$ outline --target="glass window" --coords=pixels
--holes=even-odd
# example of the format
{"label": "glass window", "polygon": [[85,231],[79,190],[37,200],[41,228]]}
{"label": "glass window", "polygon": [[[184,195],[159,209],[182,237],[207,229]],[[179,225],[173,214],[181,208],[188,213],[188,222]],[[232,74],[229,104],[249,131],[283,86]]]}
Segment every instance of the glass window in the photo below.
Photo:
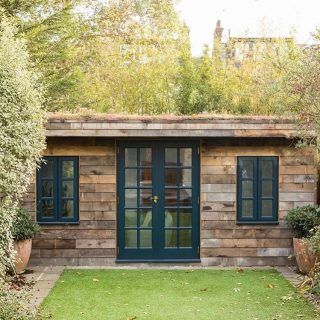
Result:
{"label": "glass window", "polygon": [[278,157],[238,157],[238,177],[237,212],[238,222],[272,222],[278,220]]}
{"label": "glass window", "polygon": [[70,222],[74,222],[78,220],[78,188],[79,184],[78,169],[78,157],[45,157],[40,169],[37,173],[37,213],[38,221],[43,223]]}

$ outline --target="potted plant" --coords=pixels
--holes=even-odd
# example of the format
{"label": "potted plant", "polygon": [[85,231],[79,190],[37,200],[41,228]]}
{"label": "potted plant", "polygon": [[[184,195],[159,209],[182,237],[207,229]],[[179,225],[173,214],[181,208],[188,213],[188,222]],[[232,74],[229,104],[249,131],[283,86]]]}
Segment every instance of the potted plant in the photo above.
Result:
{"label": "potted plant", "polygon": [[294,252],[297,263],[299,270],[303,273],[307,273],[314,267],[316,259],[315,253],[312,249],[308,240],[312,235],[314,228],[320,225],[320,208],[313,206],[309,205],[292,209],[287,213],[286,220],[287,224],[292,231],[294,236],[293,240]]}
{"label": "potted plant", "polygon": [[14,249],[16,253],[15,260],[15,273],[23,273],[29,261],[30,256],[32,247],[32,240],[35,236],[40,230],[39,225],[31,219],[30,215],[25,209],[17,209],[17,214],[12,226],[12,234],[14,241]]}

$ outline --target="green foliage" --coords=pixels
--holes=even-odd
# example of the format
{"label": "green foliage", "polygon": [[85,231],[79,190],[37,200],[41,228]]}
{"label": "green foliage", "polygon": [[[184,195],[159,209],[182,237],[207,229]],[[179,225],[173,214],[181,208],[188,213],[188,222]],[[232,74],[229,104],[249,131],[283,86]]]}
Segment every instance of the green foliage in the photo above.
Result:
{"label": "green foliage", "polygon": [[288,72],[294,68],[301,59],[301,49],[292,41],[273,41],[261,48],[256,49],[258,58],[247,58],[239,63],[231,53],[235,50],[230,42],[226,45],[216,41],[213,53],[206,45],[200,58],[193,58],[190,51],[189,30],[181,21],[175,8],[175,0],[113,0],[107,1],[89,0],[55,0],[45,1],[41,0],[21,1],[6,0],[0,3],[7,15],[14,17],[19,25],[19,32],[25,35],[32,59],[43,74],[43,79],[47,88],[47,100],[45,105],[48,110],[74,110],[85,108],[106,112],[117,113],[157,114],[165,113],[192,114],[207,112],[242,114],[282,114],[290,112],[297,96],[288,89]]}
{"label": "green foliage", "polygon": [[23,290],[17,291],[12,290],[8,287],[8,283],[4,285],[0,286],[0,320],[28,320],[35,319],[36,310],[32,308],[26,306],[26,300],[29,298],[27,293]]}
{"label": "green foliage", "polygon": [[298,207],[290,210],[287,215],[286,220],[287,224],[293,233],[296,238],[311,238],[312,234],[314,228],[320,225],[320,208],[316,206],[307,205],[309,206]]}
{"label": "green foliage", "polygon": [[44,125],[44,115],[42,110],[43,98],[43,90],[39,80],[39,75],[35,72],[27,51],[25,42],[17,36],[17,31],[11,20],[0,14],[0,138],[0,192],[1,196],[0,211],[0,319],[32,319],[32,308],[26,308],[24,297],[24,292],[13,292],[6,282],[6,272],[8,268],[12,269],[12,262],[14,258],[12,231],[12,226],[16,213],[15,209],[26,192],[33,176],[42,151],[45,146]]}
{"label": "green foliage", "polygon": [[32,220],[30,215],[29,212],[24,209],[20,208],[19,207],[16,211],[15,219],[13,222],[12,229],[11,233],[14,240],[18,241],[23,240],[30,239],[34,238],[36,234],[40,231],[40,227],[37,223]]}
{"label": "green foliage", "polygon": [[312,229],[310,238],[308,240],[309,243],[311,248],[316,254],[320,256],[320,225],[318,225],[313,229]]}

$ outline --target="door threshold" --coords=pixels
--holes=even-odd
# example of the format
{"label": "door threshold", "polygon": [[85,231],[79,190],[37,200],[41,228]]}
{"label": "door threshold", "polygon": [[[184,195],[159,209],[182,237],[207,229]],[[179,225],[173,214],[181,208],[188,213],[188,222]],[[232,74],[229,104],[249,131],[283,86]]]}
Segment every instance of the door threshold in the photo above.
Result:
{"label": "door threshold", "polygon": [[115,263],[179,263],[183,264],[188,263],[201,263],[201,259],[159,259],[116,259]]}

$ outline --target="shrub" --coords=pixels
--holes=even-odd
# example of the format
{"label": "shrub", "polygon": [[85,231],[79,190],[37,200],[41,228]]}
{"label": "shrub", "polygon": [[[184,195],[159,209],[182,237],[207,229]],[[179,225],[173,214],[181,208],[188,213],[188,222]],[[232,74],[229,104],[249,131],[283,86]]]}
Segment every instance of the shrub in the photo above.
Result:
{"label": "shrub", "polygon": [[310,238],[312,234],[312,230],[316,227],[320,225],[320,208],[316,206],[307,205],[309,206],[305,206],[292,209],[287,213],[286,220],[287,224],[292,231],[294,235],[294,237],[299,238]]}
{"label": "shrub", "polygon": [[20,208],[21,209],[17,209],[16,217],[14,221],[13,222],[12,229],[12,233],[13,239],[17,241],[22,240],[30,239],[34,238],[36,234],[40,231],[40,228],[38,224],[32,220],[29,213],[24,209]]}
{"label": "shrub", "polygon": [[311,236],[308,240],[310,247],[314,253],[320,256],[320,225],[317,225],[312,231]]}
{"label": "shrub", "polygon": [[29,293],[24,290],[17,291],[15,290],[11,290],[8,286],[7,288],[8,284],[5,286],[0,287],[0,320],[32,320],[36,319],[36,310],[27,306],[27,302],[29,302]]}

